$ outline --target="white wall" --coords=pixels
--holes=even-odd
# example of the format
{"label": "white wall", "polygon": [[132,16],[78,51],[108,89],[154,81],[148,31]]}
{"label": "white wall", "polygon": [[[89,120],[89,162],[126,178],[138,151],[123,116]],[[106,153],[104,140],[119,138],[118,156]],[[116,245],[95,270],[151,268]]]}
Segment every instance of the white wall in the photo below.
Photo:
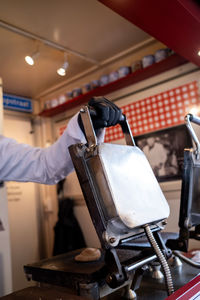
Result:
{"label": "white wall", "polygon": [[[18,290],[30,285],[26,279],[23,269],[23,266],[28,263],[34,262],[39,260],[39,246],[38,215],[39,205],[36,190],[36,184],[32,183],[6,182],[8,201],[9,218],[11,242],[12,264],[13,288],[14,290]],[[30,120],[25,118],[11,114],[5,113],[4,124],[4,134],[8,137],[14,138],[19,142],[33,145],[33,137],[30,133],[31,129]]]}

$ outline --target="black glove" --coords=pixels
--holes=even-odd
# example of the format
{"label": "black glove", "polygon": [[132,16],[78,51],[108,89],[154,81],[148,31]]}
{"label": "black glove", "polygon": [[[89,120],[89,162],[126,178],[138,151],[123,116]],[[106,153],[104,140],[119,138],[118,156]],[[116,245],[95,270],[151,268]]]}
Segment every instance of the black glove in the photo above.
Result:
{"label": "black glove", "polygon": [[[112,102],[103,97],[93,97],[88,103],[91,117],[94,129],[97,130],[101,128],[107,127],[114,126],[120,121],[122,117],[122,113],[121,109]],[[80,114],[79,114],[78,118],[78,122],[81,129],[84,132],[83,126]],[[94,109],[96,113],[94,115]]]}
{"label": "black glove", "polygon": [[93,115],[92,112],[90,113],[94,128],[94,129],[98,129],[106,127],[114,126],[119,122],[122,115],[121,109],[112,102],[103,97],[93,97],[88,103],[90,107],[94,108],[95,112],[96,110],[96,115]]}

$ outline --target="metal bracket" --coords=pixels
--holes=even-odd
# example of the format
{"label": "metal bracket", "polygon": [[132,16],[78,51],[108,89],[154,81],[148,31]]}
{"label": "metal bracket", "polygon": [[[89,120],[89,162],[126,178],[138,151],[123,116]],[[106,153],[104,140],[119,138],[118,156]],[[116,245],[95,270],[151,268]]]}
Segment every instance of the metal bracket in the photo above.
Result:
{"label": "metal bracket", "polygon": [[97,146],[97,140],[95,132],[93,127],[92,122],[90,115],[89,110],[87,106],[84,106],[80,111],[81,117],[83,124],[87,141],[88,145],[88,149],[89,151],[93,149]]}
{"label": "metal bracket", "polygon": [[111,249],[106,250],[105,258],[105,262],[108,269],[108,274],[106,278],[106,281],[108,285],[112,288],[116,288],[120,286],[128,279],[125,272],[124,271],[117,254],[116,249],[113,248]]}

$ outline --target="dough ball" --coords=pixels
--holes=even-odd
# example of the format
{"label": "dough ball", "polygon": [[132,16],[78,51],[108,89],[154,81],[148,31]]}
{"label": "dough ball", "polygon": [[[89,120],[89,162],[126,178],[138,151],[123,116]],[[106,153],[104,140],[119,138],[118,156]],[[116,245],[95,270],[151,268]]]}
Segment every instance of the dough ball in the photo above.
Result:
{"label": "dough ball", "polygon": [[100,259],[101,255],[101,251],[99,249],[95,248],[87,248],[83,250],[80,254],[75,256],[75,260],[77,261],[84,262],[96,261]]}

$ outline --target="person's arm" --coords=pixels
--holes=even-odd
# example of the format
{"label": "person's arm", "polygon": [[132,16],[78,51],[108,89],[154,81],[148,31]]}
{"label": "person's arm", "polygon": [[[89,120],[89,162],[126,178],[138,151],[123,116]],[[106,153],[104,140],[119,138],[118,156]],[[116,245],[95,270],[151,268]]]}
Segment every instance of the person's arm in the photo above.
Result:
{"label": "person's arm", "polygon": [[[82,123],[78,113],[69,121],[67,128],[62,135],[52,146],[43,149],[34,147],[24,144],[20,144],[13,140],[0,135],[0,180],[7,181],[18,181],[29,182],[27,181],[49,184],[55,184],[68,175],[74,169],[68,149],[69,145],[80,143],[86,143],[86,141],[83,128],[81,131]],[[95,116],[92,116],[93,125],[97,135],[97,139],[98,143],[103,142],[105,130],[102,128],[116,125],[120,119],[122,113],[120,109],[113,103],[102,97],[99,97],[90,99],[89,104],[96,112]]]}
{"label": "person's arm", "polygon": [[[62,136],[51,146],[47,148],[40,148],[34,147],[24,144],[19,144],[14,140],[0,135],[0,179],[4,181],[12,181],[35,182],[47,184],[55,184],[69,174],[73,169],[73,165],[69,153],[68,148],[71,144],[75,144],[81,142],[86,143],[84,135],[80,129],[77,120],[78,113],[70,121]],[[104,131],[102,128],[98,133],[98,143],[102,142],[104,137]]]}

